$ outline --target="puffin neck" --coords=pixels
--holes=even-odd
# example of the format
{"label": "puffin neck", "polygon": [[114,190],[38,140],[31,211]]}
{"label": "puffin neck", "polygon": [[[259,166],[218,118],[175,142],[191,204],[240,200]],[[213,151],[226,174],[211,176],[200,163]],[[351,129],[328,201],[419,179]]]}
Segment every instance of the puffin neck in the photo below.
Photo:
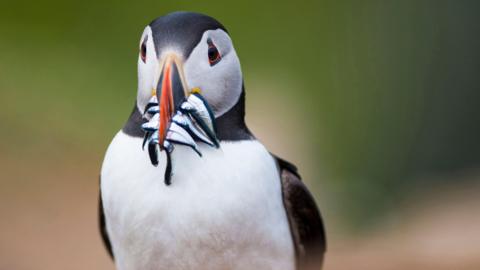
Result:
{"label": "puffin neck", "polygon": [[122,130],[124,133],[132,137],[136,137],[143,138],[145,133],[144,132],[141,128],[141,125],[147,121],[143,118],[141,113],[138,109],[136,104],[137,104],[136,100],[135,103],[133,107],[133,109],[127,121],[123,127]]}
{"label": "puffin neck", "polygon": [[242,91],[238,101],[231,109],[224,114],[217,118],[216,117],[217,136],[220,141],[230,141],[251,140],[256,139],[245,124],[245,93],[244,86],[242,86]]}

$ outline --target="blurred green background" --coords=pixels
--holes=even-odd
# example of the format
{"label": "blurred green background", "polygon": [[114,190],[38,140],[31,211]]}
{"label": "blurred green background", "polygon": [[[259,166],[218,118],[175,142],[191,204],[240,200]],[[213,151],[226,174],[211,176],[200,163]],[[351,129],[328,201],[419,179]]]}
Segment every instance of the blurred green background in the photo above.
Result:
{"label": "blurred green background", "polygon": [[[95,230],[97,179],[104,152],[114,134],[120,129],[130,113],[136,94],[136,65],[139,39],[144,27],[155,17],[176,10],[196,11],[211,15],[223,23],[229,30],[242,63],[247,93],[247,118],[253,131],[272,151],[297,164],[318,201],[324,214],[333,249],[333,258],[345,250],[336,246],[350,246],[350,239],[367,238],[386,227],[395,232],[402,228],[402,220],[420,205],[427,205],[426,215],[432,214],[436,205],[442,205],[438,211],[456,213],[467,204],[460,200],[478,189],[480,157],[480,16],[479,1],[236,1],[59,1],[3,0],[0,15],[0,197],[2,220],[0,230],[0,269],[30,269],[27,262],[14,259],[21,253],[43,250],[43,265],[61,269],[70,261],[52,263],[47,260],[49,252],[37,243],[32,249],[25,249],[24,241],[48,241],[48,234],[63,231],[62,238],[56,238],[51,248],[62,249],[65,258],[78,259],[67,252],[78,253],[78,245],[65,246],[73,233],[96,242],[81,242],[84,253],[94,246],[96,254],[104,254]],[[102,257],[98,260],[90,260],[87,268],[92,269],[109,260]],[[466,215],[465,223],[474,224],[471,216],[478,218],[478,205],[474,203],[476,211]],[[84,236],[69,226],[84,222]],[[458,209],[443,208],[458,202]]]}

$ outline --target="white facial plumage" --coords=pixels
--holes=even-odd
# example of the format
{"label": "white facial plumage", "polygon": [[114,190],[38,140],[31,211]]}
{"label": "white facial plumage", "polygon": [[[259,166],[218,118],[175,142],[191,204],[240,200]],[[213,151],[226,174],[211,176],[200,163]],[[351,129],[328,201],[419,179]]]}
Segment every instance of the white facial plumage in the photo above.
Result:
{"label": "white facial plumage", "polygon": [[[220,28],[215,30],[208,30],[204,32],[201,39],[184,62],[183,66],[186,83],[189,89],[197,88],[201,89],[201,93],[212,108],[216,118],[222,115],[235,105],[241,95],[243,80],[240,63],[232,42],[228,34]],[[157,57],[154,41],[151,28],[148,25],[143,32],[139,47],[140,51],[138,59],[138,81],[137,104],[138,109],[142,113],[152,93],[152,89],[156,88],[157,83],[159,76],[161,59],[167,55],[166,51],[160,52],[160,57]],[[208,55],[209,45],[209,40],[218,50],[221,60],[213,65],[210,64]],[[144,63],[141,56],[141,48],[144,41],[146,48],[146,58]],[[172,47],[167,51],[181,51],[175,48],[175,44],[170,44]],[[183,59],[181,55],[178,56]]]}
{"label": "white facial plumage", "polygon": [[[200,42],[194,49],[185,63],[185,75],[189,87],[197,87],[202,90],[202,94],[206,99],[212,108],[216,117],[220,116],[226,112],[234,106],[238,100],[242,91],[242,74],[239,60],[230,38],[227,33],[220,29],[215,30],[209,30],[204,33]],[[217,48],[222,59],[216,64],[211,66],[208,60],[208,42],[209,38]]]}
{"label": "white facial plumage", "polygon": [[[144,109],[148,101],[152,95],[152,90],[156,88],[156,82],[158,79],[159,67],[159,63],[155,49],[154,41],[152,35],[152,31],[150,27],[151,26],[147,26],[144,31],[140,40],[139,46],[138,65],[137,63],[138,77],[137,104],[138,109],[142,114],[144,111]],[[146,49],[146,53],[145,62],[143,61],[141,56],[142,44],[144,44]]]}

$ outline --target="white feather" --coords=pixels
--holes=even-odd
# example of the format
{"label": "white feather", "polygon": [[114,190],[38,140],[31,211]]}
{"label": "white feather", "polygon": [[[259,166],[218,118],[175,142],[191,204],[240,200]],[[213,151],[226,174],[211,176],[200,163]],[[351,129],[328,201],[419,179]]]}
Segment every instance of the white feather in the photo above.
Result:
{"label": "white feather", "polygon": [[188,147],[177,146],[173,155],[173,172],[172,183],[169,187],[164,184],[165,155],[161,154],[159,167],[152,166],[146,153],[141,150],[142,140],[119,132],[108,149],[101,172],[101,187],[108,232],[113,248],[116,266],[120,270],[141,269],[201,269],[218,270],[235,269],[290,270],[294,269],[294,250],[285,210],[283,206],[279,175],[273,159],[264,147],[258,141],[222,142],[220,150],[203,145],[199,145],[204,157],[200,157]]}
{"label": "white feather", "polygon": [[145,64],[142,60],[139,53],[137,64],[138,76],[137,103],[137,107],[143,115],[145,107],[152,96],[152,89],[156,89],[156,82],[158,79],[159,69],[160,69],[158,61],[151,29],[148,25],[144,30],[139,45],[139,50],[143,42],[146,38],[146,59]]}
{"label": "white feather", "polygon": [[[242,91],[243,79],[240,62],[233,46],[232,41],[227,33],[219,28],[215,30],[208,30],[204,32],[202,38],[193,50],[184,65],[187,83],[190,88],[200,88],[202,91],[202,96],[206,99],[213,110],[216,117],[221,116],[233,107],[238,101]],[[210,66],[207,55],[208,49],[207,39],[211,39],[219,51],[222,58],[216,65]]]}

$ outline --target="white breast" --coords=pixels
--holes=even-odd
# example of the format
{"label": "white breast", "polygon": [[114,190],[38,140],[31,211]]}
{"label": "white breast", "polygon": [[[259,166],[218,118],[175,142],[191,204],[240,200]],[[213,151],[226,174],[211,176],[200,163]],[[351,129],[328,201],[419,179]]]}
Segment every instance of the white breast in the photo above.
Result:
{"label": "white breast", "polygon": [[191,149],[177,145],[173,155],[173,170],[172,183],[169,187],[164,184],[165,156],[161,155],[159,167],[151,166],[147,153],[141,150],[141,139],[131,137],[119,131],[108,149],[101,172],[101,187],[108,232],[113,248],[117,268],[121,270],[172,269],[240,269],[262,269],[289,270],[294,269],[294,251],[285,210],[283,206],[279,176],[273,159],[262,145],[256,141],[226,142],[221,144],[220,150],[200,145],[204,157],[199,157]]}

